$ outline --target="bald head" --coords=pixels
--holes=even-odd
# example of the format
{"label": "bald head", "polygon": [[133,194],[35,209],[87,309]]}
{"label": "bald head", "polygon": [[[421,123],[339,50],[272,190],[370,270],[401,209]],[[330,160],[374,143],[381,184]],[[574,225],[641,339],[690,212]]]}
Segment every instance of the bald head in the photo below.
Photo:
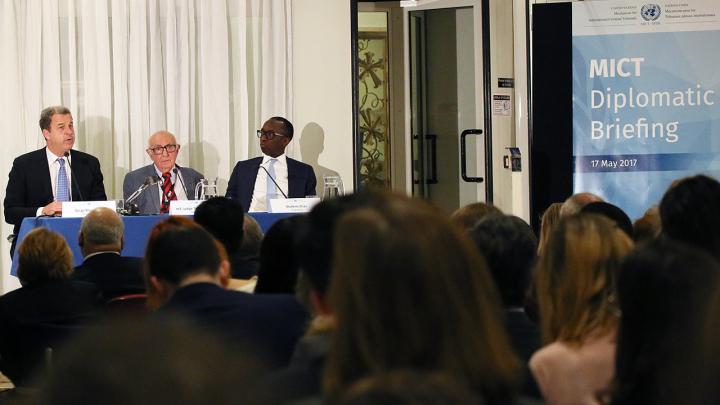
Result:
{"label": "bald head", "polygon": [[124,226],[123,222],[119,215],[113,210],[106,208],[96,208],[86,215],[82,221],[79,238],[79,242],[84,256],[101,251],[114,251],[118,252],[122,251]]}
{"label": "bald head", "polygon": [[585,192],[574,194],[565,200],[560,210],[560,217],[563,218],[580,213],[583,207],[593,202],[603,202],[602,198],[594,194]]}

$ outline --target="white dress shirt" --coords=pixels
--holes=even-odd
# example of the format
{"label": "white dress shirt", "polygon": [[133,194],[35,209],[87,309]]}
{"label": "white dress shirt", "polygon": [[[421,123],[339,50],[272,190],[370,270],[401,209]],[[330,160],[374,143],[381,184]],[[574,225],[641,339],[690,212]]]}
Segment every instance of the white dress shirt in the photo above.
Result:
{"label": "white dress shirt", "polygon": [[[262,168],[258,168],[258,171],[254,187],[251,203],[249,208],[249,212],[267,212],[269,209],[269,203],[267,200],[267,190],[268,174]],[[276,158],[277,160],[273,167],[275,175],[275,181],[282,192],[277,192],[277,198],[284,198],[282,194],[288,195],[288,172],[286,155],[282,154]],[[270,156],[264,155],[261,165],[267,170],[269,167]]]}
{"label": "white dress shirt", "polygon": [[[171,177],[171,181],[177,200],[186,200],[188,199],[187,195],[183,186],[184,182],[184,178],[183,178],[180,170],[177,171],[177,177],[174,171],[175,165],[169,172]],[[161,182],[157,183],[157,190],[160,202],[163,202],[162,177],[163,173],[154,165],[153,166],[158,176],[161,180]],[[182,180],[178,183],[178,176]],[[192,193],[193,191],[188,190],[188,193]]]}
{"label": "white dress shirt", "polygon": [[[53,200],[57,201],[57,179],[60,166],[56,159],[63,157],[66,160],[65,167],[67,178],[68,189],[70,190],[70,201],[72,201],[72,184],[71,165],[70,154],[66,157],[62,156],[57,156],[46,147],[46,154],[48,162],[49,174],[51,181],[51,187],[53,195]],[[39,207],[36,212],[36,216],[43,216],[42,211],[44,207]]]}

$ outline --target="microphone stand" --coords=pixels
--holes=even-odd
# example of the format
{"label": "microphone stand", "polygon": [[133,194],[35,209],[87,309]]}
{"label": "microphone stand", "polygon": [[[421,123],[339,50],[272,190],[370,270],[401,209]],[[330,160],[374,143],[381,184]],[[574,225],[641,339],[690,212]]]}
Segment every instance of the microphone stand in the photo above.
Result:
{"label": "microphone stand", "polygon": [[[70,156],[70,152],[68,151],[64,153],[64,157],[67,158],[69,169],[70,167],[71,182],[72,184],[78,192],[79,201],[85,201],[85,200],[80,189],[79,184],[77,184],[77,179],[75,175],[74,177],[74,171],[72,167]],[[71,196],[71,200],[73,200],[72,195]]]}
{"label": "microphone stand", "polygon": [[275,185],[277,189],[278,190],[279,190],[282,195],[287,199],[288,197],[283,191],[281,188],[270,173],[268,171],[265,167],[262,166],[262,163],[259,167],[263,169],[267,174],[268,176]]}

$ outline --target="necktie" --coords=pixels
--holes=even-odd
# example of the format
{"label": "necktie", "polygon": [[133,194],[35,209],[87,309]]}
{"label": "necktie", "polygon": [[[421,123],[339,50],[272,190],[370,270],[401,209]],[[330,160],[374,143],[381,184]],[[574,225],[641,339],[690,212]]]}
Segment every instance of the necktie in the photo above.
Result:
{"label": "necktie", "polygon": [[162,174],[163,182],[161,186],[162,190],[162,200],[160,209],[160,213],[169,213],[170,200],[177,200],[174,190],[174,186],[171,180],[171,176],[170,171]]}
{"label": "necktie", "polygon": [[266,191],[266,196],[268,207],[269,209],[269,200],[276,198],[277,192],[277,188],[274,182],[275,176],[274,165],[278,160],[274,158],[270,158],[268,162],[268,174]]}
{"label": "necktie", "polygon": [[60,166],[57,177],[56,188],[56,201],[62,202],[71,200],[68,182],[67,174],[65,168],[65,162],[64,158],[59,158],[56,160]]}

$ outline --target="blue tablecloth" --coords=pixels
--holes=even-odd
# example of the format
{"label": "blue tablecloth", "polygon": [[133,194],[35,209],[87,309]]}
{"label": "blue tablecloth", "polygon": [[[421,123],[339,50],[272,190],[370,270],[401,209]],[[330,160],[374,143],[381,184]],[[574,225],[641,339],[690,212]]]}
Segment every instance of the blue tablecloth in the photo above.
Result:
{"label": "blue tablecloth", "polygon": [[[75,267],[83,262],[83,257],[78,242],[78,236],[82,218],[36,217],[28,217],[23,220],[19,233],[17,246],[19,246],[25,236],[32,230],[38,227],[43,227],[61,234],[67,241],[73,253]],[[148,235],[153,226],[158,222],[168,217],[168,215],[155,215],[153,216],[123,216],[125,228],[124,237],[125,244],[121,255],[126,256],[143,257]],[[258,212],[250,214],[259,224],[265,233],[277,220],[295,215],[294,213],[265,213]],[[16,276],[17,270],[17,261],[18,249],[16,249],[12,260],[11,275]]]}

